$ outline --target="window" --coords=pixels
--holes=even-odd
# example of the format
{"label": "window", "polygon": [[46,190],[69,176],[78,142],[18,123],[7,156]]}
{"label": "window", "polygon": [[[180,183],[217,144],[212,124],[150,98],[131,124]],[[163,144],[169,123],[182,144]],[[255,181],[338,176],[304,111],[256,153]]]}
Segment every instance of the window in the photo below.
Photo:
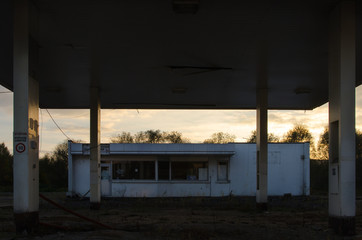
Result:
{"label": "window", "polygon": [[138,180],[155,180],[155,162],[153,161],[116,161],[118,162],[113,162],[113,168],[112,166],[113,172],[113,179],[120,179],[129,180],[133,179]]}
{"label": "window", "polygon": [[220,161],[219,163],[218,161],[217,174],[217,180],[220,181],[228,181],[228,162],[226,161]]}
{"label": "window", "polygon": [[166,160],[166,161],[159,160],[158,163],[158,179],[161,180],[170,180],[170,162]]}
{"label": "window", "polygon": [[198,156],[160,156],[156,157],[150,156],[143,156],[139,157],[131,156],[122,156],[122,158],[117,160],[112,160],[112,180],[156,180],[156,160],[157,162],[157,181],[170,181],[174,180],[179,181],[209,181],[208,162],[208,157]]}
{"label": "window", "polygon": [[207,181],[208,179],[208,162],[200,162],[178,161],[173,161],[175,162],[171,162],[171,174],[172,180],[190,180],[197,181],[195,180],[203,181]]}

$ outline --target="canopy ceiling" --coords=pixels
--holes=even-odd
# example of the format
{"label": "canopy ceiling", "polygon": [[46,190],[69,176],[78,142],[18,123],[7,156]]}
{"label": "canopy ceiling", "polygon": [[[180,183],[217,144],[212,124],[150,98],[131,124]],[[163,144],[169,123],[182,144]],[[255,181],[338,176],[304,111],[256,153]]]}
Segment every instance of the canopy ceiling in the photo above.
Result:
{"label": "canopy ceiling", "polygon": [[[328,32],[329,14],[337,1],[327,0],[271,1],[267,0],[251,1],[229,0],[190,0],[196,4],[188,8],[182,5],[183,1],[140,0],[136,1],[106,0],[35,0],[31,2],[30,32],[30,75],[39,80],[40,94],[40,107],[45,108],[89,108],[90,86],[100,87],[101,108],[149,108],[172,109],[252,109],[256,107],[256,91],[262,86],[258,84],[258,80],[266,76],[268,81],[267,86],[269,93],[269,109],[312,109],[328,101]],[[0,83],[12,91],[12,19],[13,10],[12,1],[0,1],[0,24],[1,28],[0,49]],[[362,32],[361,1],[357,1],[357,86],[361,83]],[[191,9],[195,13],[186,13]]]}

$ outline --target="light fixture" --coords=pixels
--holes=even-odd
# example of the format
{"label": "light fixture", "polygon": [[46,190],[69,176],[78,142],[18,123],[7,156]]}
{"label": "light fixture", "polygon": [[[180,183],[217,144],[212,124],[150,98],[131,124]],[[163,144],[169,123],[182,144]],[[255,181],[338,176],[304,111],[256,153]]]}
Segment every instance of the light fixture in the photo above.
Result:
{"label": "light fixture", "polygon": [[53,93],[58,93],[62,91],[62,88],[60,87],[47,87],[46,90],[46,92]]}
{"label": "light fixture", "polygon": [[299,95],[300,94],[310,94],[312,92],[311,88],[305,87],[299,87],[294,90],[295,94]]}
{"label": "light fixture", "polygon": [[173,11],[178,14],[196,14],[198,10],[199,6],[199,0],[173,0]]}
{"label": "light fixture", "polygon": [[185,94],[186,93],[188,89],[184,87],[176,87],[172,88],[172,93],[177,94]]}

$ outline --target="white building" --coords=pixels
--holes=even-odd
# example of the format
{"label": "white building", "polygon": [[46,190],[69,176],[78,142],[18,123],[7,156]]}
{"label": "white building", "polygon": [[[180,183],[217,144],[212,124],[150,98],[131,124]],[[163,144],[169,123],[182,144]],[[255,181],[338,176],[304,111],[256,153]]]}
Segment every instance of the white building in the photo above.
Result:
{"label": "white building", "polygon": [[[255,196],[257,187],[256,144],[244,144],[235,143],[231,144],[101,144],[101,196],[124,197],[176,197],[199,196],[225,196],[229,195],[242,196]],[[309,143],[279,144],[268,144],[268,195],[282,195],[286,194],[299,195],[309,195],[310,184],[309,157]],[[68,196],[83,195],[89,196],[90,182],[90,153],[89,144],[73,143],[69,141],[68,174]]]}

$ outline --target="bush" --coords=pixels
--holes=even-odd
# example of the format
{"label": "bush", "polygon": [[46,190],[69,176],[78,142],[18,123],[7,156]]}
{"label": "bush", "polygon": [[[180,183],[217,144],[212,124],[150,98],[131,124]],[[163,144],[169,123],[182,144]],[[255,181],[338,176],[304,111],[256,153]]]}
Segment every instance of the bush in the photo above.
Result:
{"label": "bush", "polygon": [[12,191],[13,181],[13,167],[12,169],[13,161],[13,157],[10,153],[8,149],[3,142],[0,145],[0,191]]}

